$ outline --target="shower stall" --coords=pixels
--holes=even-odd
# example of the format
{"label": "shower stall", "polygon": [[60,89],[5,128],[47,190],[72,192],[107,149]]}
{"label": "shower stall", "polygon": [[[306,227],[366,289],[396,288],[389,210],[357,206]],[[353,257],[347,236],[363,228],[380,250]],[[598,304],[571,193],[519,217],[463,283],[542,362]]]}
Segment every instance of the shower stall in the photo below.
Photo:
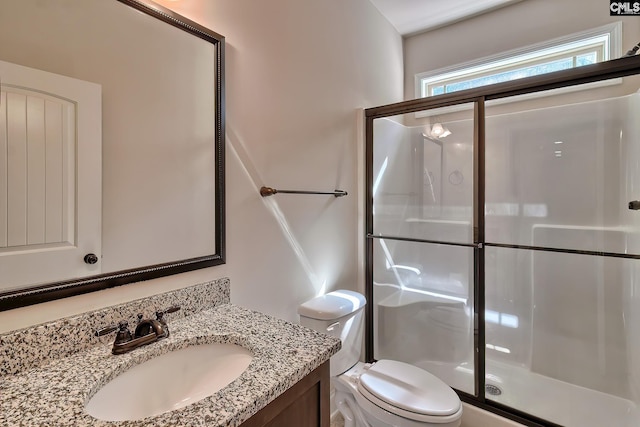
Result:
{"label": "shower stall", "polygon": [[367,360],[392,359],[410,363],[433,373],[455,389],[464,401],[532,426],[623,427],[640,426],[640,201],[640,57],[632,57],[532,78],[366,110],[367,211],[366,226],[367,301]]}

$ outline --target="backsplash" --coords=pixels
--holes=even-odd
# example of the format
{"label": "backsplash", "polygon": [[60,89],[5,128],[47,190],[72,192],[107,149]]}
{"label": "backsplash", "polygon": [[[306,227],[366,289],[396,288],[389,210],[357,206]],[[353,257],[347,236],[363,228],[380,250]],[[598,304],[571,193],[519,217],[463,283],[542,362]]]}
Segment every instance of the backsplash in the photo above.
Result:
{"label": "backsplash", "polygon": [[46,364],[49,360],[64,357],[89,348],[105,340],[114,340],[113,334],[99,338],[94,335],[96,330],[111,324],[116,324],[121,320],[128,320],[130,327],[137,323],[137,313],[142,313],[145,318],[153,317],[155,312],[177,304],[182,308],[177,312],[165,315],[170,326],[172,320],[179,319],[216,306],[230,302],[230,282],[228,278],[222,278],[181,289],[69,317],[0,335],[0,375],[15,374],[25,370]]}

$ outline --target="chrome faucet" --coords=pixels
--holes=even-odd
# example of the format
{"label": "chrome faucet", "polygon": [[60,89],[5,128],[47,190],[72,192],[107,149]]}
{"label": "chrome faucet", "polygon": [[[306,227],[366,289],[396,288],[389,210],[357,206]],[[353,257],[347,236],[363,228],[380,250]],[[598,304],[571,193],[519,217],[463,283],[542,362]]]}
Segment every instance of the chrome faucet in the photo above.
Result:
{"label": "chrome faucet", "polygon": [[169,336],[169,329],[163,315],[177,311],[181,308],[174,305],[164,310],[156,312],[156,319],[144,319],[142,314],[138,314],[138,321],[133,335],[128,328],[128,322],[123,320],[116,325],[110,325],[95,332],[95,336],[102,336],[117,331],[116,337],[112,349],[112,354],[123,354],[142,346],[156,341]]}

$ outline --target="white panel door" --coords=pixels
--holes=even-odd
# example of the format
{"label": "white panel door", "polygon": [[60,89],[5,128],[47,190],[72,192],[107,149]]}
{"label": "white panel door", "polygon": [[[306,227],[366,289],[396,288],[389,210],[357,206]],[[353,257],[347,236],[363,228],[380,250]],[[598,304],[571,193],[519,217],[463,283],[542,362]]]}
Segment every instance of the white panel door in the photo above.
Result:
{"label": "white panel door", "polygon": [[[35,284],[99,274],[101,270],[101,126],[101,85],[0,61],[0,292]],[[84,260],[86,254],[96,254],[98,261],[92,265]]]}

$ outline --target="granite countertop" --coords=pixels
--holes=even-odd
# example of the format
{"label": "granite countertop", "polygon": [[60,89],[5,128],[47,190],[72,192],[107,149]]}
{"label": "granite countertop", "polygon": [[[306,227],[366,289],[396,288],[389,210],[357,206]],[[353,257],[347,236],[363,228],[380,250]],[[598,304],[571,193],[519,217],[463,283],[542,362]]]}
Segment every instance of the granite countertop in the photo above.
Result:
{"label": "granite countertop", "polygon": [[[171,334],[168,338],[137,349],[127,354],[116,356],[111,354],[111,342],[97,345],[89,349],[16,374],[0,377],[0,426],[238,426],[328,359],[340,349],[340,340],[288,322],[230,304],[223,304],[214,308],[174,321],[167,315]],[[84,412],[85,403],[105,384],[129,368],[161,354],[188,346],[216,342],[238,344],[250,350],[255,355],[246,371],[229,385],[211,396],[181,409],[136,421],[113,422],[99,421]]]}

